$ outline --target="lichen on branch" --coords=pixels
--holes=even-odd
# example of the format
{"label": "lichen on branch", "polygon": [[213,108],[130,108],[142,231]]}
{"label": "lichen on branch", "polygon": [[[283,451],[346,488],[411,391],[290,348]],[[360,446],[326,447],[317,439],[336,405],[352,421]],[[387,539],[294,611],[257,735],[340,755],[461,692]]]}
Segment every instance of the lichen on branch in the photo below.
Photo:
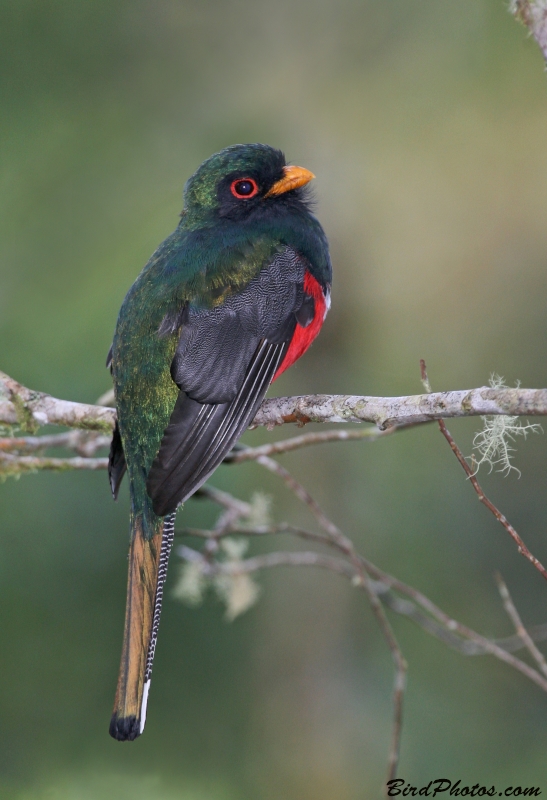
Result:
{"label": "lichen on branch", "polygon": [[[324,423],[373,423],[381,430],[425,423],[443,418],[494,415],[533,416],[547,415],[547,389],[502,388],[481,387],[473,389],[394,397],[381,397],[346,395],[315,395],[271,398],[264,401],[253,422],[253,426],[265,426],[269,428],[288,423],[303,425],[309,422]],[[106,433],[113,429],[116,416],[115,409],[106,407],[63,400],[44,393],[28,389],[0,371],[0,425],[18,428],[31,432],[46,424]]]}
{"label": "lichen on branch", "polygon": [[545,59],[547,62],[547,0],[511,0],[509,8],[510,12],[521,22],[526,26],[539,45]]}

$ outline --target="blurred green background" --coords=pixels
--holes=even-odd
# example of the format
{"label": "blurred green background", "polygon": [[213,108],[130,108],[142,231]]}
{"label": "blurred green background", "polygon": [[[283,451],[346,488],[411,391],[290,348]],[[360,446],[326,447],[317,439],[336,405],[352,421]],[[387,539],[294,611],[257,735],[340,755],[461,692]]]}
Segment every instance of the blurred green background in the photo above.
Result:
{"label": "blurred green background", "polygon": [[[492,370],[526,386],[547,386],[547,81],[539,49],[497,0],[61,0],[1,0],[0,368],[28,386],[75,400],[92,402],[110,386],[104,363],[121,299],[150,254],[177,223],[183,183],[205,157],[230,143],[260,141],[282,148],[292,162],[314,170],[317,211],[330,239],[334,266],[333,307],[321,336],[308,355],[275,385],[275,393],[419,393],[419,358],[426,358],[434,389],[469,388],[486,383]],[[126,580],[127,488],[118,504],[112,503],[105,473],[31,475],[1,486],[0,573],[0,796],[19,800],[84,800],[107,797],[161,800],[353,800],[380,796],[390,737],[392,664],[364,598],[334,575],[286,568],[260,577],[263,594],[257,606],[230,625],[214,597],[196,611],[169,597],[165,603],[146,733],[134,744],[118,744],[107,735],[121,646]],[[367,557],[428,594],[447,611],[489,636],[510,635],[492,575],[500,569],[527,624],[547,622],[547,587],[476,498],[437,428],[430,425],[371,444],[334,444],[282,457]],[[472,783],[547,787],[547,696],[499,661],[456,655],[402,618],[394,623],[410,665],[400,775],[417,786],[439,777]],[[540,559],[547,560],[546,441],[540,435],[520,444],[516,461],[523,478],[481,475],[483,483]],[[249,465],[221,468],[211,482],[248,498],[259,488],[272,494],[274,519],[313,524],[270,476]],[[208,524],[214,516],[211,505],[194,501],[181,513],[178,524]],[[479,420],[462,420],[449,425],[467,454]],[[288,434],[249,433],[250,443]],[[169,583],[172,590],[179,568],[173,558]]]}

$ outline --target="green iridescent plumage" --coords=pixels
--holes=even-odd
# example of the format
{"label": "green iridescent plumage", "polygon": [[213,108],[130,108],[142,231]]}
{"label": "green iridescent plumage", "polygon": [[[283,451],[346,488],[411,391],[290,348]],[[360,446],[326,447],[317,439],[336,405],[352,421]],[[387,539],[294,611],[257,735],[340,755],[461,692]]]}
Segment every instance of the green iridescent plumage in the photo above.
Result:
{"label": "green iridescent plumage", "polygon": [[122,657],[110,734],[121,741],[134,740],[143,730],[167,563],[174,533],[174,515],[177,505],[202,485],[248,425],[277,371],[300,356],[318,333],[326,312],[331,273],[326,237],[299,190],[314,176],[304,168],[286,167],[282,153],[264,145],[236,145],[206,160],[186,184],[180,225],[156,251],[127,294],[120,311],[113,342],[111,363],[119,421],[110,456],[110,478],[115,496],[127,465],[131,502],[129,572]]}
{"label": "green iridescent plumage", "polygon": [[253,174],[260,171],[271,156],[271,149],[260,145],[247,145],[228,148],[205,161],[185,185],[184,207],[178,227],[156,251],[129,291],[120,310],[113,346],[112,366],[121,435],[127,462],[131,489],[133,514],[143,514],[143,524],[147,535],[151,535],[158,525],[146,489],[146,476],[156,454],[179,392],[170,375],[170,368],[179,334],[158,338],[158,330],[165,316],[187,303],[196,308],[212,308],[224,301],[228,295],[242,290],[279,251],[289,244],[326,272],[330,268],[323,250],[309,234],[310,224],[323,239],[322,227],[309,213],[305,221],[291,217],[265,216],[246,226],[218,217],[217,186],[225,175],[240,172]]}

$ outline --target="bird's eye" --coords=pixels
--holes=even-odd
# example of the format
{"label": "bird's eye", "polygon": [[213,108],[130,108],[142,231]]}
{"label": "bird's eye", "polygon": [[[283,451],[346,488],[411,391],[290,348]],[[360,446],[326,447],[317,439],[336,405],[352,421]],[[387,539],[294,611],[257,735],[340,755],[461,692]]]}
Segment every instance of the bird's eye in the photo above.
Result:
{"label": "bird's eye", "polygon": [[253,197],[259,192],[258,186],[255,180],[251,178],[245,178],[241,179],[238,179],[232,182],[231,189],[233,196],[239,199],[248,199]]}

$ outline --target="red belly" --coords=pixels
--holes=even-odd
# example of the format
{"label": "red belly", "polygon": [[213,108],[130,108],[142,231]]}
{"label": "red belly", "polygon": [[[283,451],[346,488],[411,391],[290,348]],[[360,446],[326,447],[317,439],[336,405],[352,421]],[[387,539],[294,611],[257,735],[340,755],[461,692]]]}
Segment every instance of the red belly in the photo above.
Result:
{"label": "red belly", "polygon": [[316,279],[307,270],[304,280],[304,291],[313,297],[315,302],[315,314],[313,319],[305,328],[297,323],[296,328],[285,357],[274,376],[273,380],[275,380],[289,367],[299,358],[304,354],[318,334],[324,321],[326,310],[326,302],[322,287]]}

